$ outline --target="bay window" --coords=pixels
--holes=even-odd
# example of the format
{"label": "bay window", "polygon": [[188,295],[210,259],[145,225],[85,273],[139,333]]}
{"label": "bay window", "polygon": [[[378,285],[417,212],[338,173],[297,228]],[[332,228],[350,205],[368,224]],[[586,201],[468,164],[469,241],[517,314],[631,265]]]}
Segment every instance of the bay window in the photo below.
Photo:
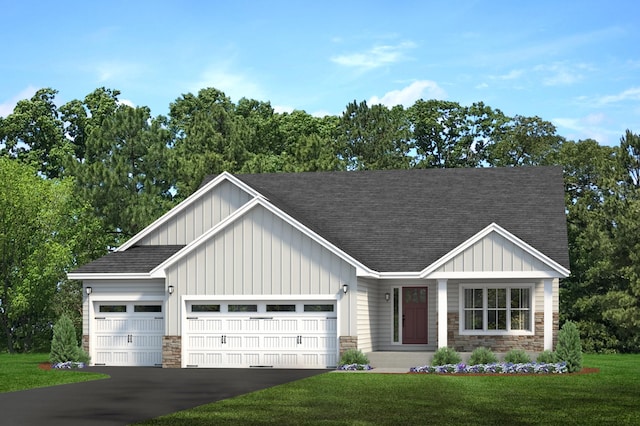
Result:
{"label": "bay window", "polygon": [[532,315],[532,306],[533,286],[504,286],[480,285],[478,286],[462,286],[461,291],[461,331],[467,334],[501,334],[511,332],[523,332],[527,333],[533,331]]}

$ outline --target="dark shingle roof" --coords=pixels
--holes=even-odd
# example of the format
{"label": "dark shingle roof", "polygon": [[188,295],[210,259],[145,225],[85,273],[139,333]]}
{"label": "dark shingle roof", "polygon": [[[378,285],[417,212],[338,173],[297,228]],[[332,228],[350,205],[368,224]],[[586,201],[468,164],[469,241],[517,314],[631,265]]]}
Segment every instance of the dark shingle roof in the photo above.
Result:
{"label": "dark shingle roof", "polygon": [[147,273],[153,270],[157,266],[184,247],[183,245],[171,245],[169,246],[134,246],[122,252],[114,252],[104,256],[77,269],[71,272],[76,273]]}
{"label": "dark shingle roof", "polygon": [[516,168],[482,168],[300,173],[237,175],[239,179],[260,192],[275,205],[369,267],[380,272],[420,271],[490,224],[494,222],[565,267],[569,266],[562,169],[558,167],[520,167]]}

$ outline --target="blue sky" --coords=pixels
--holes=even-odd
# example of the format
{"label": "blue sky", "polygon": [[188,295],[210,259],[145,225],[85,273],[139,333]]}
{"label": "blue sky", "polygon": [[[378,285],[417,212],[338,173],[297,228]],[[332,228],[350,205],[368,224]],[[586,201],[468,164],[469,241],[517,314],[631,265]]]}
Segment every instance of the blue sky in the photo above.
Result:
{"label": "blue sky", "polygon": [[121,90],[120,100],[150,107],[153,115],[167,114],[170,103],[183,94],[212,86],[225,92],[235,102],[243,96],[269,102],[279,111],[304,110],[314,115],[340,114],[351,100],[410,106],[418,99],[444,99],[468,105],[479,100],[510,115],[538,116],[555,124],[559,134],[573,140],[593,138],[604,144],[617,145],[626,128],[640,134],[640,2],[630,1],[376,1],[192,1],[69,1],[65,2],[1,0],[3,52],[0,64],[0,117],[10,113],[17,100],[30,97],[41,87],[58,89],[57,104],[81,98],[101,86]]}

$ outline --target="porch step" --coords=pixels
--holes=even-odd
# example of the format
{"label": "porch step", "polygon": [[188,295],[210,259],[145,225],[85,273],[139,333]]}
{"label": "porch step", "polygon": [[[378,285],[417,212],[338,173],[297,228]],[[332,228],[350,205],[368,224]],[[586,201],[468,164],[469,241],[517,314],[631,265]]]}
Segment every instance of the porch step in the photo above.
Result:
{"label": "porch step", "polygon": [[375,352],[366,353],[372,367],[377,368],[401,368],[409,370],[409,368],[416,366],[423,366],[431,363],[433,356],[433,352],[405,352],[377,351]]}

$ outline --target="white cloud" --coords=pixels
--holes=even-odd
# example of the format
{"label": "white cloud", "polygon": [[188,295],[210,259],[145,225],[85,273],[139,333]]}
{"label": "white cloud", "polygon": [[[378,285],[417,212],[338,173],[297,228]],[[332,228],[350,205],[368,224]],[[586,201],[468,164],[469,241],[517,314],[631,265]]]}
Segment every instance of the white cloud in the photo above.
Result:
{"label": "white cloud", "polygon": [[524,71],[519,69],[517,70],[512,70],[506,74],[504,74],[491,77],[498,80],[514,80],[519,78],[523,75]]}
{"label": "white cloud", "polygon": [[265,97],[263,91],[258,84],[251,80],[248,76],[236,71],[231,71],[226,64],[221,66],[216,66],[202,72],[199,80],[191,85],[189,90],[195,93],[204,88],[212,87],[224,92],[233,102],[237,102],[241,98],[251,98],[260,100]]}
{"label": "white cloud", "polygon": [[490,86],[486,83],[485,82],[481,83],[475,86],[476,89],[485,89],[489,87]]}
{"label": "white cloud", "polygon": [[294,108],[289,106],[285,106],[275,105],[273,107],[274,112],[280,114],[287,113],[291,114],[294,110]]}
{"label": "white cloud", "polygon": [[609,95],[601,97],[596,101],[600,104],[607,104],[616,103],[629,100],[633,100],[635,101],[640,100],[640,87],[633,87],[620,93],[613,95]]}
{"label": "white cloud", "polygon": [[584,76],[582,72],[591,68],[587,65],[583,64],[571,65],[564,63],[555,63],[550,65],[539,65],[534,67],[534,71],[538,72],[545,75],[542,80],[543,84],[547,86],[555,86],[570,85],[582,80]]}
{"label": "white cloud", "polygon": [[409,106],[419,99],[443,99],[447,97],[446,93],[436,82],[428,80],[420,80],[412,83],[408,86],[402,89],[388,92],[380,98],[376,96],[371,97],[368,102],[370,105],[381,104],[390,107],[397,105]]}
{"label": "white cloud", "polygon": [[355,53],[335,56],[331,58],[332,62],[351,68],[356,68],[365,71],[377,68],[386,65],[398,62],[405,59],[405,52],[416,47],[415,43],[411,42],[403,42],[396,45],[381,45],[375,46],[364,52]]}
{"label": "white cloud", "polygon": [[29,99],[39,90],[32,86],[29,86],[11,98],[0,104],[0,117],[5,117],[12,113],[18,101],[26,99]]}
{"label": "white cloud", "polygon": [[143,72],[143,67],[135,63],[130,63],[115,61],[110,62],[103,62],[93,65],[94,71],[97,74],[99,83],[107,82],[111,82],[117,79],[118,80],[128,79],[140,76]]}
{"label": "white cloud", "polygon": [[612,121],[605,113],[593,113],[582,117],[574,118],[555,118],[550,121],[559,129],[558,133],[571,140],[593,139],[603,144],[614,144],[621,133],[617,130],[613,130],[607,127]]}
{"label": "white cloud", "polygon": [[131,100],[125,99],[120,99],[119,98],[118,103],[121,104],[128,106],[132,108],[136,108],[136,106]]}

